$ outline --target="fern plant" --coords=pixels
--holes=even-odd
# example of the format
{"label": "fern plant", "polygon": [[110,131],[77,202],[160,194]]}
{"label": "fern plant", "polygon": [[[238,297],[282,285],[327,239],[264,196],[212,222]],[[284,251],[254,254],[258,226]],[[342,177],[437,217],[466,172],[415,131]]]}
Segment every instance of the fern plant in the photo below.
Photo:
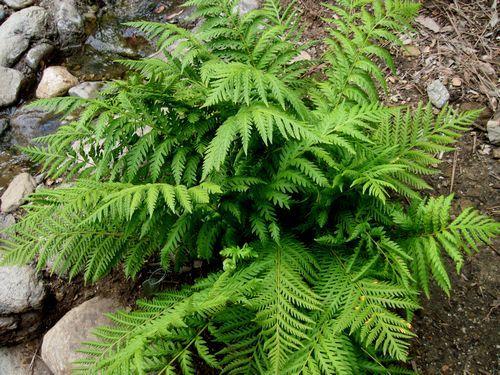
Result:
{"label": "fern plant", "polygon": [[137,311],[112,314],[113,326],[98,328],[96,342],[87,343],[76,372],[88,374],[192,374],[212,368],[215,373],[242,374],[337,374],[408,373],[398,362],[406,360],[413,333],[410,319],[419,307],[419,293],[429,294],[432,279],[448,294],[451,286],[444,257],[451,258],[459,271],[466,255],[499,233],[499,224],[470,208],[451,220],[452,197],[427,197],[425,176],[436,173],[437,153],[452,150],[453,144],[475,119],[479,112],[458,113],[446,107],[435,117],[431,107],[421,105],[415,109],[387,106],[379,99],[385,88],[386,69],[395,69],[386,45],[398,43],[398,33],[408,28],[419,6],[407,0],[339,0],[335,6],[326,5],[332,13],[325,54],[313,62],[298,58],[309,45],[301,42],[301,28],[293,2],[284,9],[277,0],[265,0],[261,8],[241,15],[237,0],[188,0],[185,5],[197,8],[193,16],[204,21],[192,32],[170,24],[138,22],[132,24],[158,43],[159,57],[123,62],[132,72],[127,79],[110,83],[97,99],[60,98],[37,101],[34,105],[65,114],[79,109],[79,118],[38,141],[43,145],[25,149],[50,177],[64,176],[73,183],[63,188],[39,191],[31,196],[24,219],[10,229],[10,241],[3,243],[3,263],[25,263],[35,259],[40,270],[50,261],[54,271],[73,277],[82,272],[87,282],[99,280],[114,267],[122,267],[126,275],[133,278],[150,260],[159,260],[163,268],[177,268],[194,259],[204,259],[213,273],[179,290],[165,291],[151,300],[138,301]]}

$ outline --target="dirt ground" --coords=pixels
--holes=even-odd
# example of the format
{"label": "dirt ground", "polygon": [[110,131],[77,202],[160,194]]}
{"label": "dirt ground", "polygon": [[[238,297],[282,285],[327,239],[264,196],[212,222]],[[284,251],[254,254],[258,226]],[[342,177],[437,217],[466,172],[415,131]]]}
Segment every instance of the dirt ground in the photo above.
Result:
{"label": "dirt ground", "polygon": [[[455,194],[455,207],[461,209],[472,205],[498,220],[500,212],[500,149],[489,144],[486,132],[486,123],[498,109],[498,68],[500,53],[496,0],[427,0],[422,2],[422,7],[414,31],[402,36],[404,47],[392,51],[396,58],[397,74],[389,78],[390,91],[386,101],[393,104],[415,104],[427,100],[426,87],[432,80],[439,79],[447,86],[450,93],[450,105],[464,110],[484,108],[483,113],[470,131],[459,141],[456,153],[442,155],[441,173],[430,180],[436,194]],[[423,309],[418,312],[414,322],[415,332],[418,336],[411,349],[411,368],[421,374],[500,374],[500,328],[499,315],[500,297],[499,240],[492,247],[486,247],[469,258],[460,274],[452,274],[453,289],[450,299],[435,286],[430,300],[423,300]],[[304,22],[306,22],[305,39],[322,39],[326,34],[322,19],[328,14],[317,0],[298,0]],[[319,53],[319,46],[310,52],[313,56]],[[429,18],[438,25],[429,24]]]}
{"label": "dirt ground", "polygon": [[[443,155],[440,174],[431,180],[436,193],[455,193],[457,209],[472,205],[498,219],[500,212],[500,161],[494,157],[500,150],[489,144],[485,131],[486,123],[497,110],[499,49],[498,36],[495,26],[494,0],[429,0],[422,3],[421,16],[432,18],[439,27],[439,31],[433,31],[421,23],[417,23],[414,31],[402,37],[406,46],[395,51],[398,74],[389,78],[390,92],[387,100],[394,104],[413,104],[427,100],[426,87],[431,80],[441,79],[451,93],[450,105],[462,109],[486,108],[474,128],[459,141],[457,152]],[[411,367],[419,374],[500,374],[499,308],[500,304],[499,250],[497,241],[493,246],[484,248],[481,252],[470,257],[459,275],[452,274],[453,290],[450,299],[435,287],[431,299],[423,301],[423,309],[415,316],[414,327],[418,336],[411,349]],[[50,277],[53,303],[49,305],[47,329],[70,308],[97,294],[120,296],[124,305],[132,305],[136,296],[146,294],[146,280],[157,277],[154,270],[146,270],[137,282],[125,281],[118,271],[94,286],[81,288],[81,283],[70,283]],[[320,17],[326,15],[318,0],[297,0],[307,25],[305,38],[321,39],[325,34],[324,24]],[[312,56],[320,51],[314,47]],[[195,276],[186,272],[185,277]]]}

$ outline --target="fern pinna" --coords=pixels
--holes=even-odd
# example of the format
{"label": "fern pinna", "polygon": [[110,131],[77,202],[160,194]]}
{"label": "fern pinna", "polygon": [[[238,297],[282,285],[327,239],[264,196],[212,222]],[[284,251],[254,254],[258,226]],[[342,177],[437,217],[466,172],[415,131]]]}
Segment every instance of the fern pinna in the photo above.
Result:
{"label": "fern pinna", "polygon": [[79,118],[39,141],[43,145],[24,150],[52,177],[64,176],[75,181],[63,188],[40,191],[31,196],[24,219],[11,228],[10,240],[3,245],[3,262],[22,263],[35,259],[40,270],[50,260],[55,271],[73,276],[82,273],[87,281],[98,281],[114,267],[122,267],[127,276],[134,277],[150,259],[159,260],[162,266],[177,268],[194,259],[205,259],[213,273],[180,290],[166,291],[151,300],[139,301],[137,311],[112,314],[114,325],[97,330],[98,342],[87,343],[76,371],[91,374],[192,374],[212,367],[216,373],[245,374],[337,374],[406,373],[397,362],[407,360],[412,331],[410,320],[419,303],[419,293],[429,294],[432,279],[448,294],[451,286],[444,257],[450,258],[460,270],[465,255],[500,232],[498,224],[470,208],[451,220],[452,196],[428,198],[420,192],[430,188],[424,177],[436,172],[436,153],[451,150],[456,139],[474,120],[478,112],[458,113],[447,107],[436,116],[428,105],[413,109],[387,106],[379,98],[384,91],[386,69],[395,69],[386,45],[398,42],[397,34],[408,27],[419,6],[406,0],[340,0],[328,8],[332,15],[324,55],[313,61],[298,58],[309,45],[303,43],[294,3],[282,8],[277,0],[264,0],[261,8],[242,15],[237,0],[188,0],[185,5],[195,7],[194,17],[202,20],[192,32],[170,24],[140,22],[132,24],[158,43],[160,57],[123,62],[132,72],[126,80],[111,82],[97,99],[62,98],[41,100],[34,105],[68,114],[79,108]]}

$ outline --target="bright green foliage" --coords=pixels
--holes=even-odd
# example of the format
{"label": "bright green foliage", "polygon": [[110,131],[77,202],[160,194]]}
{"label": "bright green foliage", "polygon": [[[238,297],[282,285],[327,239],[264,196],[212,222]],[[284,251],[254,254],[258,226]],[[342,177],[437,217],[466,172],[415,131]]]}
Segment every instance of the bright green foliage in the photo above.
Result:
{"label": "bright green foliage", "polygon": [[134,72],[125,80],[110,83],[97,99],[60,98],[38,101],[36,105],[67,114],[79,108],[79,118],[39,141],[43,145],[25,149],[51,177],[75,178],[68,187],[32,194],[25,218],[11,228],[11,239],[3,245],[5,263],[24,263],[35,258],[40,269],[50,260],[55,270],[74,276],[82,272],[88,282],[100,279],[114,267],[121,267],[132,278],[151,260],[175,269],[194,259],[205,259],[213,273],[178,291],[167,291],[151,300],[138,302],[138,311],[112,314],[113,326],[98,329],[98,341],[86,344],[87,357],[78,363],[81,374],[192,374],[207,371],[232,374],[341,374],[408,373],[392,362],[406,360],[413,332],[408,319],[419,306],[419,292],[429,295],[431,279],[448,294],[451,286],[444,257],[451,258],[459,271],[467,254],[499,233],[499,224],[469,208],[451,220],[452,196],[428,198],[420,192],[430,188],[424,177],[436,172],[437,153],[449,151],[458,137],[472,123],[479,112],[458,113],[447,107],[436,116],[429,105],[416,108],[388,107],[378,99],[385,86],[385,66],[395,67],[386,45],[398,42],[397,34],[408,27],[419,6],[406,0],[340,0],[333,7],[325,54],[315,62],[297,59],[309,45],[303,44],[294,4],[283,10],[277,0],[266,0],[260,9],[240,16],[237,0],[189,0],[203,22],[192,32],[173,25],[142,22],[132,24],[158,43],[158,58],[122,62]]}

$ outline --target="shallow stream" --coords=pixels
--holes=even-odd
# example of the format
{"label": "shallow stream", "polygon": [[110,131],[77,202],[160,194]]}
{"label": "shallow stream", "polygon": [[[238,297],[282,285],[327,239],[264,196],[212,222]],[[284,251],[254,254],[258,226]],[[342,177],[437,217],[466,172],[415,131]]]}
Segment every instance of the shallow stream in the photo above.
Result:
{"label": "shallow stream", "polygon": [[[179,1],[164,2],[160,3],[150,0],[118,0],[112,4],[107,4],[101,8],[94,4],[96,16],[95,21],[90,24],[87,31],[88,36],[79,48],[65,53],[56,52],[47,65],[64,65],[80,82],[91,81],[104,81],[123,77],[126,69],[115,60],[124,59],[136,59],[147,56],[153,53],[155,49],[137,30],[123,24],[128,21],[141,20],[168,22],[175,21],[172,15],[176,16],[184,12],[178,7]],[[0,131],[0,195],[15,175],[19,173],[30,169],[30,164],[27,160],[19,151],[8,128],[2,135]],[[32,100],[34,88],[30,88],[22,97],[17,106],[0,110],[0,118],[10,118],[21,105]]]}

